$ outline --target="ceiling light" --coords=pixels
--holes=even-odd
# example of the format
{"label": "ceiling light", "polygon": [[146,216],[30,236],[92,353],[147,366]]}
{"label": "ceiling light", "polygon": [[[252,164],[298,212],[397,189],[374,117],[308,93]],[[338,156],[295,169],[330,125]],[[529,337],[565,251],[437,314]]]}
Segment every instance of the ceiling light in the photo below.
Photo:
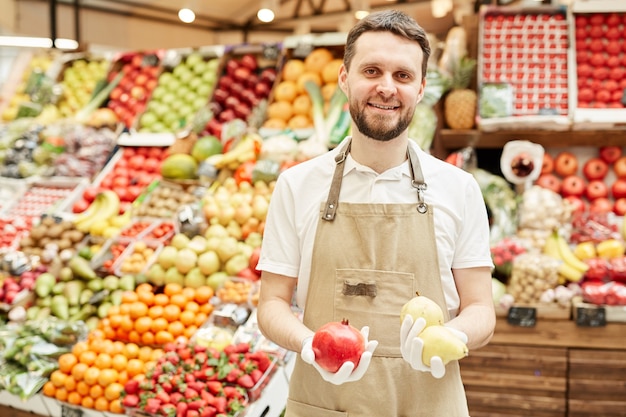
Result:
{"label": "ceiling light", "polygon": [[187,8],[183,8],[179,10],[178,15],[179,18],[182,22],[187,23],[192,23],[195,19],[195,14],[192,9]]}
{"label": "ceiling light", "polygon": [[36,37],[6,36],[0,36],[0,46],[21,47],[49,48],[56,47],[60,49],[73,50],[78,48],[78,44],[75,40],[58,38],[53,42],[51,38]]}
{"label": "ceiling light", "polygon": [[359,20],[364,18],[365,17],[370,14],[369,0],[352,0],[352,9],[354,13],[355,18]]}
{"label": "ceiling light", "polygon": [[257,15],[258,19],[262,22],[267,23],[272,22],[275,18],[279,8],[279,0],[262,0]]}
{"label": "ceiling light", "polygon": [[452,0],[431,0],[431,12],[434,18],[441,18],[447,15],[448,12],[452,11],[453,7]]}

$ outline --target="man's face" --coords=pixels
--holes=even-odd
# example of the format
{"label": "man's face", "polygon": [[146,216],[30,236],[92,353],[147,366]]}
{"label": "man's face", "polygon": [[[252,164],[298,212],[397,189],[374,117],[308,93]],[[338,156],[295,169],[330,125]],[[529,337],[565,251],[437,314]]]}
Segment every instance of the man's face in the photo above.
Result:
{"label": "man's face", "polygon": [[387,32],[366,32],[357,39],[356,52],[351,62],[349,72],[342,65],[339,78],[340,86],[348,98],[351,115],[357,128],[363,135],[379,141],[389,141],[406,132],[414,113],[415,106],[422,97],[425,83],[422,79],[422,68],[423,52],[418,44]]}

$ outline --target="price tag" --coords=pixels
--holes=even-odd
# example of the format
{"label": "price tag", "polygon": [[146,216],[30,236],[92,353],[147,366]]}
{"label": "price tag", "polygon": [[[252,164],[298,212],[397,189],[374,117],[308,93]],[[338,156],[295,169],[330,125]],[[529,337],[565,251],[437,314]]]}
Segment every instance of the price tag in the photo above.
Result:
{"label": "price tag", "polygon": [[606,312],[604,307],[593,307],[589,308],[585,307],[577,307],[576,316],[576,323],[578,326],[591,327],[601,327],[606,325]]}
{"label": "price tag", "polygon": [[142,62],[142,66],[146,66],[153,67],[158,65],[159,63],[159,57],[155,54],[147,54],[143,56]]}
{"label": "price tag", "polygon": [[267,44],[263,46],[263,48],[262,53],[263,57],[269,60],[277,60],[280,54],[280,48],[278,44]]}
{"label": "price tag", "polygon": [[81,409],[77,408],[71,407],[65,404],[61,404],[61,417],[81,417],[83,416],[83,412]]}
{"label": "price tag", "polygon": [[312,43],[310,42],[303,41],[299,43],[298,44],[293,51],[293,57],[296,58],[304,58],[310,54],[313,51],[314,47]]}
{"label": "price tag", "polygon": [[532,307],[526,307],[512,306],[509,310],[507,316],[507,322],[510,324],[523,327],[534,327],[536,323],[536,308]]}
{"label": "price tag", "polygon": [[544,107],[539,109],[539,115],[548,116],[554,116],[558,115],[558,112],[556,108],[552,108]]}

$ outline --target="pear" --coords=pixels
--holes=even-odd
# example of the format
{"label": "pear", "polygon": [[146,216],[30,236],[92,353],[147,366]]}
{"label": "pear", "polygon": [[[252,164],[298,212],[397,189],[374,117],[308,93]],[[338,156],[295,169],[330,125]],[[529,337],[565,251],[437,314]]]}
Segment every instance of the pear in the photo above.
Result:
{"label": "pear", "polygon": [[454,360],[458,360],[468,355],[468,348],[464,343],[445,327],[441,325],[434,325],[426,328],[420,333],[419,338],[422,339],[424,345],[422,353],[422,361],[429,367],[432,356],[439,356],[444,365]]}
{"label": "pear", "polygon": [[416,296],[403,305],[400,314],[401,323],[403,322],[406,315],[409,314],[412,316],[414,321],[421,317],[423,317],[426,321],[426,327],[434,325],[443,325],[444,321],[444,317],[443,312],[437,303],[427,297],[419,295],[417,292]]}

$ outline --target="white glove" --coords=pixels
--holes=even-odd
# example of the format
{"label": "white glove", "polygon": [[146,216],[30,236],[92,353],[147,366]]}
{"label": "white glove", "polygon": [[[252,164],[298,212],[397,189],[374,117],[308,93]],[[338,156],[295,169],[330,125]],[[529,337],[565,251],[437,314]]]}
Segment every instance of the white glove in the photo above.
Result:
{"label": "white glove", "polygon": [[[418,336],[425,327],[426,323],[425,319],[420,317],[414,323],[411,315],[407,314],[404,319],[401,328],[400,336],[401,350],[403,359],[409,363],[413,369],[425,372],[430,372],[433,377],[438,378],[442,378],[445,374],[445,366],[442,360],[439,356],[433,356],[430,360],[430,366],[423,364],[422,354],[424,343]],[[468,339],[466,334],[451,327],[447,327],[453,334],[466,344]]]}
{"label": "white glove", "polygon": [[362,378],[369,366],[372,355],[378,344],[378,341],[368,341],[369,330],[369,326],[365,326],[360,330],[365,340],[365,349],[355,370],[354,363],[350,361],[344,362],[336,373],[332,373],[320,367],[315,360],[315,354],[312,348],[312,343],[313,337],[309,337],[304,340],[302,346],[301,356],[305,363],[312,364],[325,381],[329,382],[335,385],[340,385],[346,382],[356,381]]}

